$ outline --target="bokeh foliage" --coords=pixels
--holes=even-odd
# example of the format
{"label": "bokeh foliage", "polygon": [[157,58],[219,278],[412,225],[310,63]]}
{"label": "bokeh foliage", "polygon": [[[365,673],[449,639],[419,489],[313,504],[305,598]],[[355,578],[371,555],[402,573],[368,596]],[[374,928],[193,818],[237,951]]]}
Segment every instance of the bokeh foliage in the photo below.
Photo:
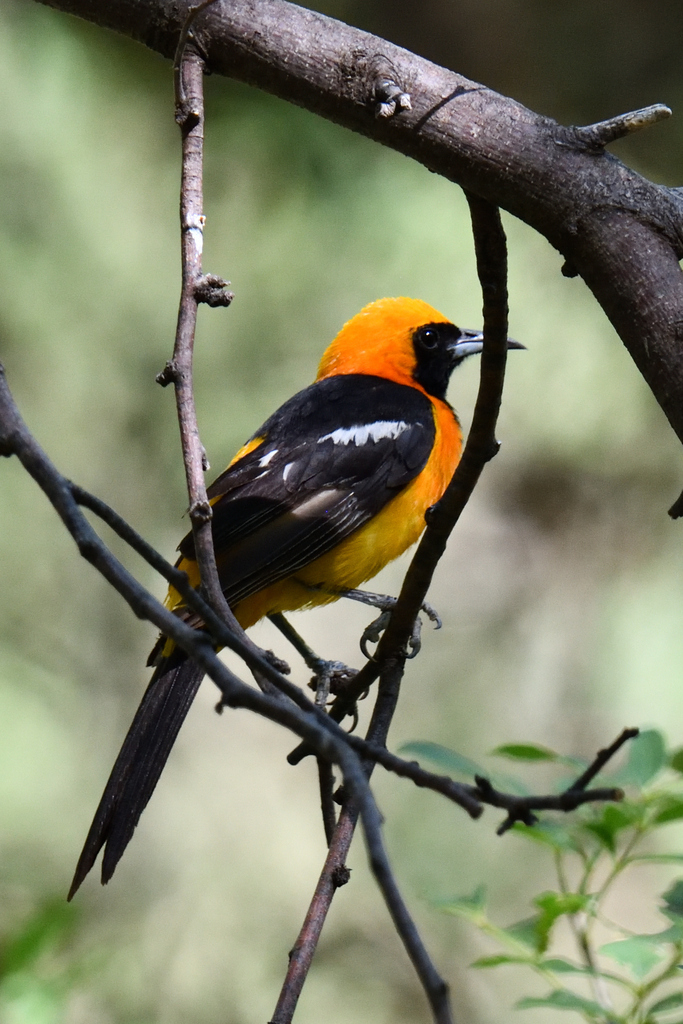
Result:
{"label": "bokeh foliage", "polygon": [[[34,960],[37,994],[58,992],[60,998],[5,1001],[0,1013],[10,1023],[266,1020],[324,851],[313,769],[283,764],[292,741],[244,715],[215,717],[208,685],[188,721],[167,771],[115,880],[103,891],[92,880],[78,898],[77,918],[49,917],[67,884],[91,815],[145,679],[144,660],[154,638],[78,557],[45,500],[11,459],[0,466],[0,933],[5,950],[37,922],[55,923],[53,944]],[[681,527],[665,516],[683,481],[680,447],[618,340],[581,282],[562,279],[558,254],[510,218],[511,331],[529,350],[512,356],[500,433],[503,446],[453,539],[431,595],[446,623],[410,669],[393,742],[427,738],[478,757],[491,746],[525,740],[588,756],[626,725],[662,726],[673,746],[682,743]],[[0,8],[0,355],[26,420],[62,470],[112,504],[168,555],[185,529],[183,483],[171,395],[153,383],[171,348],[179,286],[177,227],[178,146],[168,65],[140,47],[24,0]],[[346,318],[381,294],[419,295],[464,325],[477,326],[481,312],[465,204],[457,189],[403,158],[253,90],[211,77],[207,82],[206,269],[230,278],[237,297],[230,310],[201,312],[197,360],[197,398],[204,443],[216,471],[279,402],[310,381],[320,352]],[[540,5],[531,1],[425,6],[428,41],[402,5],[348,3],[327,9],[408,44],[414,31],[415,48],[565,120],[588,121],[655,100],[673,102],[681,85],[663,77],[664,59],[630,68],[628,100],[614,85],[633,55],[617,32],[619,4],[605,5],[614,78],[605,100],[605,73],[585,58],[587,5]],[[418,898],[471,889],[486,872],[498,919],[519,919],[537,886],[541,863],[515,836],[495,839],[492,813],[476,825],[435,797],[378,775],[377,784],[396,867],[439,963],[453,984],[462,1019],[496,1024],[508,1019],[511,984],[464,976],[472,940]],[[301,1023],[426,1020],[423,1000],[367,875],[361,845],[352,855],[353,881],[340,895],[299,1012]],[[297,617],[297,624],[324,654],[356,662],[363,609],[337,607]],[[683,135],[671,121],[643,135],[633,156],[657,179],[671,179]],[[465,365],[452,386],[452,399],[467,424],[476,385],[476,366]],[[629,898],[638,929],[646,930],[655,905],[646,884]],[[651,53],[658,44],[662,4],[652,4]],[[396,590],[401,566],[388,569],[378,589]],[[126,559],[160,595],[164,588],[124,552]],[[266,645],[282,644],[261,626],[254,633]],[[560,1014],[538,1010],[532,1020],[553,1022]],[[463,11],[480,36],[460,30]],[[461,48],[445,53],[443,40],[458,37]],[[515,62],[514,51],[538,56]]]}

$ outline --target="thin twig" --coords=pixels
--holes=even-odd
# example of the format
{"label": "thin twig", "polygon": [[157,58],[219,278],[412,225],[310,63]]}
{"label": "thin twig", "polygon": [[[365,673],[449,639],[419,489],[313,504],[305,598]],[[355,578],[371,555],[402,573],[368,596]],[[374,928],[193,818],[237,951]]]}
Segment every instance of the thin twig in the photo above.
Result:
{"label": "thin twig", "polygon": [[185,107],[191,107],[191,116],[184,108],[178,112],[182,141],[182,165],[180,199],[182,283],[173,356],[157,379],[163,385],[174,383],[183,457],[189,500],[189,512],[201,581],[209,602],[236,631],[239,627],[223,595],[216,567],[211,526],[212,513],[205,486],[206,455],[200,440],[193,390],[193,354],[198,305],[196,287],[202,276],[203,233],[205,221],[203,210],[203,136],[204,130],[203,63],[199,55],[186,47],[182,52],[180,63],[181,94],[185,97]]}
{"label": "thin twig", "polygon": [[601,149],[610,143],[668,118],[672,115],[672,110],[664,104],[659,103],[613,117],[604,121],[585,126],[574,127],[573,131],[580,142],[591,149]]}
{"label": "thin twig", "polygon": [[359,811],[348,806],[343,808],[330,842],[325,862],[299,934],[290,952],[288,968],[270,1024],[290,1024],[313,959],[334,893],[338,887],[348,881],[349,873],[345,863],[353,836]]}
{"label": "thin twig", "polygon": [[497,830],[497,834],[502,835],[518,821],[528,825],[536,824],[537,819],[533,811],[542,809],[568,812],[587,802],[607,801],[616,802],[621,801],[624,796],[622,789],[612,788],[587,790],[586,786],[615,754],[628,740],[636,737],[640,731],[636,728],[626,728],[610,746],[599,751],[591,764],[581,776],[562,792],[554,796],[531,796],[521,797],[498,793],[487,779],[475,775],[479,798],[485,803],[508,809],[508,816]]}
{"label": "thin twig", "polygon": [[328,847],[331,845],[337,823],[337,817],[334,799],[334,775],[330,764],[319,758],[317,759],[321,809],[325,836]]}
{"label": "thin twig", "polygon": [[[381,844],[381,831],[370,829],[365,824],[364,832],[371,867],[376,881],[382,893],[395,926],[420,980],[430,1005],[434,1021],[438,1024],[447,1024],[452,1018],[448,986],[436,969],[430,957],[400,892],[385,852]],[[372,744],[384,747],[397,705],[407,654],[408,632],[398,654],[386,658],[381,670],[377,698],[366,738]],[[365,761],[364,768],[369,779],[374,766],[371,762]]]}
{"label": "thin twig", "polygon": [[[344,879],[345,861],[353,836],[358,815],[354,793],[348,792],[311,904],[290,956],[289,966],[273,1016],[271,1024],[290,1024],[315,953],[322,929],[341,875]],[[436,1024],[450,1024],[452,1019],[447,986],[434,967],[400,892],[385,852],[381,837],[381,819],[375,819],[376,807],[370,808],[361,809],[370,865],[396,927],[428,998]],[[378,757],[363,760],[363,769],[367,780],[371,776],[375,761],[388,754],[384,747],[398,697],[403,665],[393,663],[383,675],[365,743],[354,737],[347,737],[357,748],[362,743],[367,752],[377,753]]]}
{"label": "thin twig", "polygon": [[[426,597],[436,566],[444,552],[448,539],[471,495],[485,464],[495,455],[498,449],[495,432],[502,394],[507,354],[507,258],[505,237],[498,210],[480,198],[466,193],[472,218],[478,271],[483,292],[484,346],[481,358],[480,383],[471,427],[460,462],[442,500],[428,512],[426,529],[406,574],[397,603],[392,611],[389,623],[376,649],[373,661],[367,663],[334,702],[329,714],[339,722],[350,712],[358,698],[378,676],[380,667],[387,658],[398,657],[412,631],[413,624]],[[289,763],[296,763],[309,752],[302,745],[289,754]]]}
{"label": "thin twig", "polygon": [[173,65],[175,98],[177,111],[184,111],[184,117],[189,113],[186,109],[188,96],[185,91],[182,70],[182,63],[189,40],[193,24],[200,13],[217,1],[215,0],[201,0],[200,4],[189,8],[188,12],[179,34]]}
{"label": "thin twig", "polygon": [[[208,465],[200,438],[193,389],[193,355],[198,306],[201,301],[214,305],[229,305],[233,297],[227,289],[227,282],[213,275],[202,275],[203,234],[205,222],[203,210],[203,149],[204,137],[203,62],[200,56],[187,45],[187,36],[193,18],[214,0],[207,0],[190,12],[184,27],[184,40],[180,41],[176,57],[179,69],[176,114],[182,137],[182,164],[180,200],[182,283],[173,356],[156,379],[161,385],[174,384],[189,502],[189,513],[201,585],[209,603],[229,627],[255,653],[261,653],[239,624],[223,593],[216,565],[212,531],[212,513],[203,475]],[[271,681],[252,666],[257,683],[272,692]]]}
{"label": "thin twig", "polygon": [[618,738],[608,747],[599,751],[591,765],[586,770],[572,785],[567,792],[568,793],[583,790],[604,766],[627,741],[639,736],[639,728],[625,728]]}
{"label": "thin twig", "polygon": [[[445,494],[428,518],[427,528],[408,570],[398,599],[374,657],[352,681],[350,689],[357,694],[367,678],[381,676],[378,696],[366,740],[377,746],[384,746],[394,711],[404,667],[406,646],[446,542],[486,463],[496,453],[495,428],[502,393],[507,347],[507,264],[505,239],[498,210],[483,200],[469,195],[478,271],[483,291],[484,319],[484,349],[482,355],[479,391],[470,432],[461,461]],[[425,989],[436,1021],[448,1003],[445,984],[433,967],[410,918],[390,872],[386,875],[381,856],[371,849],[370,862],[393,919]],[[300,991],[303,984],[300,973],[308,971],[313,953],[290,965],[278,1006],[287,998],[288,984]],[[317,942],[320,932],[318,924],[322,909],[317,905],[314,930],[308,914],[296,946],[306,948]],[[338,719],[337,707],[350,705],[349,694],[336,700],[330,715]],[[290,754],[290,763],[298,760],[308,752],[304,744]],[[328,879],[323,888],[330,902],[335,892]],[[291,1017],[274,1017],[276,1024],[287,1024]],[[371,763],[365,765],[368,775],[372,769]]]}
{"label": "thin twig", "polygon": [[89,509],[106,523],[122,539],[149,564],[180,594],[185,604],[198,614],[217,645],[225,646],[234,651],[244,660],[250,669],[263,675],[286,695],[300,704],[303,699],[308,704],[308,698],[284,676],[290,671],[287,663],[276,657],[272,651],[264,651],[256,645],[246,633],[240,629],[234,632],[218,615],[197,590],[190,585],[187,574],[170,563],[143,538],[110,506],[75,483],[69,482],[72,493],[78,504]]}

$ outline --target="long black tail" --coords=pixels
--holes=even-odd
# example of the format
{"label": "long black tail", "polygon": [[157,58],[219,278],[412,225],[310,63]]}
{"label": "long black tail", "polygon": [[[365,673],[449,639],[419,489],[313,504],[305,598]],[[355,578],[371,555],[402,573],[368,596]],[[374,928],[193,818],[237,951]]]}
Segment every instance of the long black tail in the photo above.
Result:
{"label": "long black tail", "polygon": [[72,898],[91,869],[101,849],[105,846],[102,867],[102,885],[109,881],[128,844],[159,779],[179,731],[205,674],[201,668],[178,652],[183,659],[181,663],[173,665],[173,657],[157,668],[143,697],[113,768],[91,826],[78,862],[68,898]]}

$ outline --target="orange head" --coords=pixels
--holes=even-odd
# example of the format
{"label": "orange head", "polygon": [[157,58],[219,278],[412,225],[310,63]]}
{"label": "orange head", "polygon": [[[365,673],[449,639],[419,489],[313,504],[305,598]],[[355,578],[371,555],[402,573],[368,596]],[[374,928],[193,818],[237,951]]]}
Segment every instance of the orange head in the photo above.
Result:
{"label": "orange head", "polygon": [[366,374],[385,377],[400,383],[410,385],[438,398],[444,398],[451,372],[466,356],[482,350],[482,333],[459,329],[436,310],[421,300],[400,297],[381,299],[369,304],[344,325],[324,354],[319,367],[317,379],[346,374]]}

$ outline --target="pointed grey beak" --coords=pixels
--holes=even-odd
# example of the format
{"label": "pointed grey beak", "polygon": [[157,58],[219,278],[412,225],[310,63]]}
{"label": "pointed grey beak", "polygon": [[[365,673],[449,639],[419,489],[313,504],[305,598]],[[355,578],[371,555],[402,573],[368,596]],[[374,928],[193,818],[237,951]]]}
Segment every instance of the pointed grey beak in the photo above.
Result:
{"label": "pointed grey beak", "polygon": [[[458,362],[470,355],[481,353],[483,346],[483,332],[469,329],[461,329],[459,338],[449,346],[454,357]],[[517,349],[526,350],[525,346],[509,337],[507,340],[507,350]]]}

